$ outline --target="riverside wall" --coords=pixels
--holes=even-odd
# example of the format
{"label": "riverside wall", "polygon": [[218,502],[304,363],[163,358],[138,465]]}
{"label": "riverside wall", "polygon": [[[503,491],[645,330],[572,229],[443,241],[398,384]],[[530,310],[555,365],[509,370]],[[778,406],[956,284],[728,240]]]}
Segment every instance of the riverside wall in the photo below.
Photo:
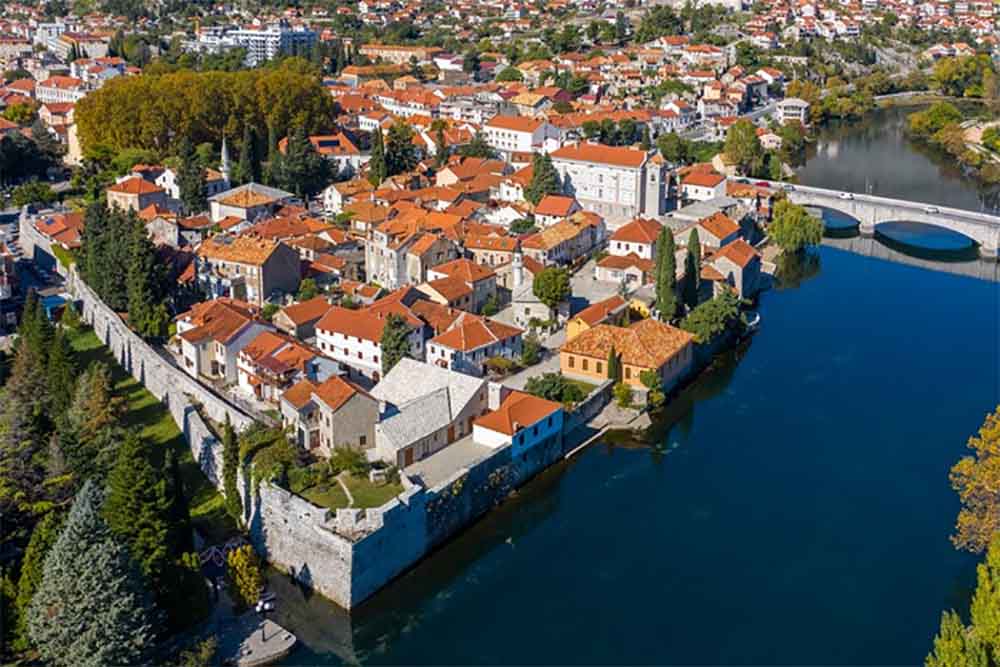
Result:
{"label": "riverside wall", "polygon": [[[560,433],[514,459],[509,446],[487,453],[483,458],[461,468],[433,488],[425,488],[402,476],[404,492],[380,508],[327,510],[270,483],[253,484],[241,475],[240,486],[250,540],[267,561],[346,609],[355,607],[477,518],[506,499],[512,491],[563,457],[563,439]],[[221,446],[201,415],[222,423],[228,416],[238,431],[253,423],[253,419],[168,361],[138,336],[71,270],[67,278],[67,289],[80,301],[82,316],[125,369],[159,399],[166,404],[204,473],[217,487],[221,487],[222,457]],[[610,395],[610,382],[594,390],[566,420],[578,425],[601,410]]]}

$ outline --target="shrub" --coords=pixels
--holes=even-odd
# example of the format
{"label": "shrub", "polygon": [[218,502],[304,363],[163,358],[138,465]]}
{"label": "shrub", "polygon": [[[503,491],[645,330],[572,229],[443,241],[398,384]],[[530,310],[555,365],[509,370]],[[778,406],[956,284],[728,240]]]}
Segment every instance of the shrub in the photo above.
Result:
{"label": "shrub", "polygon": [[345,470],[355,476],[359,476],[367,474],[371,467],[363,451],[358,450],[347,447],[337,447],[331,455],[329,463],[331,469],[336,475]]}
{"label": "shrub", "polygon": [[485,365],[488,370],[499,375],[506,375],[513,371],[516,367],[516,363],[512,360],[505,357],[496,356],[488,359],[484,362]]}
{"label": "shrub", "polygon": [[227,576],[229,583],[231,596],[238,606],[242,608],[249,608],[257,602],[264,586],[264,580],[259,557],[251,546],[247,544],[230,551],[227,557]]}
{"label": "shrub", "polygon": [[632,404],[632,391],[630,387],[622,381],[614,386],[613,391],[613,395],[618,406],[624,408],[629,408]]}

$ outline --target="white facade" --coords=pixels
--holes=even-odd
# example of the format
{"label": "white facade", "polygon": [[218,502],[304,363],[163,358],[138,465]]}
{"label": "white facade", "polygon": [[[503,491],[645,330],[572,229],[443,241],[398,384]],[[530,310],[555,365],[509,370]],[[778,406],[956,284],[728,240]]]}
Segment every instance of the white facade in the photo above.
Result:
{"label": "white facade", "polygon": [[[325,330],[317,328],[317,343],[322,353],[348,367],[350,375],[355,377],[359,375],[378,381],[382,372],[382,353],[379,341],[347,335],[339,332]],[[409,334],[412,358],[422,361],[424,354],[423,338],[420,329],[415,329]]]}
{"label": "white facade", "polygon": [[286,22],[271,24],[264,28],[252,28],[236,30],[227,35],[238,46],[247,50],[246,61],[248,65],[254,66],[272,59],[282,54],[304,54],[316,44],[317,36],[314,31],[299,27],[291,28]]}

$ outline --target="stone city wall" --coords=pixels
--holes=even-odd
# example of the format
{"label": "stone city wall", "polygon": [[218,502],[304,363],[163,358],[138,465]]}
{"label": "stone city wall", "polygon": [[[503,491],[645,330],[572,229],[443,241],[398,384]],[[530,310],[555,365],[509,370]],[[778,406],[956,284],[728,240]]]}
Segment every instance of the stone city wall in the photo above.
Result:
{"label": "stone city wall", "polygon": [[[425,555],[506,498],[510,492],[563,456],[562,436],[556,436],[513,460],[509,446],[497,450],[482,460],[456,471],[448,480],[427,490],[403,476],[404,493],[380,508],[326,510],[268,482],[255,487],[241,478],[249,537],[257,550],[271,563],[343,607],[351,609],[419,561]],[[251,418],[210,391],[164,358],[123,323],[73,271],[66,284],[82,305],[82,315],[124,368],[167,405],[203,470],[216,486],[221,486],[221,447],[194,405],[199,404],[211,420],[223,422],[228,415],[237,431],[252,424]],[[580,404],[578,420],[601,409],[606,402],[609,390],[603,385]]]}

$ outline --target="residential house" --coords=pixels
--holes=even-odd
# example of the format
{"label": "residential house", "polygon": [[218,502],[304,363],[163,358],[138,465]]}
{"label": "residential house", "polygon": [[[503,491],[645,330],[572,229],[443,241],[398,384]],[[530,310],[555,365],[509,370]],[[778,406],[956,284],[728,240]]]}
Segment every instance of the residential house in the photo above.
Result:
{"label": "residential house", "polygon": [[215,194],[209,198],[210,209],[213,222],[218,222],[228,217],[232,217],[245,221],[252,222],[266,215],[272,214],[283,205],[298,203],[298,198],[292,193],[254,183],[250,183]]}
{"label": "residential house", "polygon": [[284,392],[279,403],[285,427],[292,430],[296,443],[301,447],[328,458],[339,448],[366,450],[375,447],[375,425],[379,418],[379,402],[359,386],[340,376],[334,375],[321,382],[303,379]]}
{"label": "residential house", "polygon": [[488,301],[496,296],[497,281],[495,272],[484,266],[466,258],[460,258],[436,266],[428,270],[427,276],[430,281],[446,278],[456,280],[467,286],[471,292],[471,301],[469,310],[479,312]]}
{"label": "residential house", "polygon": [[543,399],[520,391],[511,391],[497,409],[476,419],[473,424],[473,438],[476,443],[496,449],[511,446],[511,458],[521,456],[533,449],[553,444],[561,440],[564,417],[564,410],[561,404]]}
{"label": "residential house", "polygon": [[558,146],[559,138],[559,130],[550,124],[543,118],[538,118],[519,116],[498,116],[489,120],[483,128],[483,134],[486,141],[495,150],[508,157],[515,153],[534,153],[552,150]]}
{"label": "residential house", "polygon": [[376,453],[379,459],[402,468],[427,457],[461,438],[472,433],[474,420],[488,411],[489,399],[489,383],[484,379],[405,358],[400,360],[369,393],[385,406],[375,430]]}
{"label": "residential house", "polygon": [[707,201],[725,195],[726,189],[726,177],[718,172],[701,169],[696,169],[688,172],[681,180],[681,190],[682,198],[686,201]]}
{"label": "residential house", "polygon": [[723,284],[730,286],[742,298],[749,298],[755,295],[760,286],[761,257],[755,249],[743,239],[739,238],[723,246],[713,254],[705,258],[705,262],[721,274]]}
{"label": "residential house", "polygon": [[335,361],[324,358],[317,351],[284,334],[268,330],[260,333],[237,354],[238,388],[246,394],[262,401],[277,403],[283,393],[296,382],[304,378],[320,382],[340,370]]}
{"label": "residential house", "polygon": [[534,211],[535,223],[543,227],[547,227],[567,218],[574,213],[582,210],[582,208],[575,198],[562,195],[546,195],[539,202]]}
{"label": "residential house", "polygon": [[271,320],[278,330],[302,340],[314,338],[316,323],[333,307],[325,296],[320,295],[308,300],[289,305],[279,310]]}
{"label": "residential house", "polygon": [[479,377],[485,374],[487,361],[492,358],[499,357],[512,360],[520,356],[522,348],[522,330],[491,319],[471,315],[462,317],[449,329],[427,342],[427,363]]}
{"label": "residential house", "polygon": [[619,327],[608,324],[598,324],[564,343],[560,349],[560,370],[564,375],[592,382],[600,382],[607,378],[607,361],[612,350],[619,356],[623,382],[636,389],[643,390],[641,375],[645,370],[658,373],[664,391],[668,391],[691,371],[693,364],[694,336],[690,333],[654,319],[643,319],[626,327]]}
{"label": "residential house", "polygon": [[235,236],[227,234],[220,234],[205,240],[196,250],[196,274],[199,285],[214,297],[225,296],[241,299],[261,305],[274,294],[293,294],[298,288],[301,277],[301,266],[298,252],[283,243],[252,236]]}
{"label": "residential house", "polygon": [[808,102],[798,98],[788,97],[779,101],[776,105],[775,118],[781,124],[786,124],[790,122],[797,122],[804,126],[809,126],[809,116],[810,106]]}
{"label": "residential house", "polygon": [[619,228],[611,235],[608,246],[609,255],[624,257],[633,254],[645,260],[655,260],[658,238],[663,228],[661,224],[655,220],[640,217],[635,219]]}
{"label": "residential house", "polygon": [[175,318],[182,368],[195,377],[204,377],[229,383],[238,380],[237,360],[239,352],[262,332],[272,329],[271,325],[261,320],[259,308],[253,304],[229,298],[219,298],[200,303]]}
{"label": "residential house", "polygon": [[570,340],[582,333],[600,324],[609,323],[617,323],[628,309],[629,304],[621,295],[615,295],[604,300],[592,304],[569,319],[566,330],[566,340]]}
{"label": "residential house", "polygon": [[696,228],[698,231],[699,241],[702,246],[713,249],[717,249],[739,238],[740,232],[740,226],[728,216],[720,212],[718,212],[697,222]]}
{"label": "residential house", "polygon": [[129,176],[108,187],[106,193],[109,208],[117,208],[127,211],[139,211],[153,205],[160,207],[166,207],[166,193],[162,188],[138,176]]}

